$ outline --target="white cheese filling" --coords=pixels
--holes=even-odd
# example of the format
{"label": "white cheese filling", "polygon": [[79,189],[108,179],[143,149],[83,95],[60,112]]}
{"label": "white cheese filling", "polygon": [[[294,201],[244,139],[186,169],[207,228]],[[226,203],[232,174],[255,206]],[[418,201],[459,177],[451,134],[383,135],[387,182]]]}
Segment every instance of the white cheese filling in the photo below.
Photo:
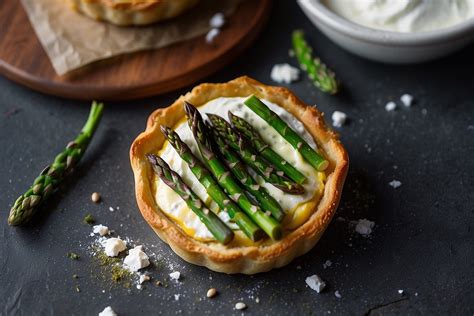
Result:
{"label": "white cheese filling", "polygon": [[[258,180],[280,204],[284,211],[291,212],[300,204],[309,201],[315,194],[320,185],[316,172],[311,165],[306,162],[300,154],[269,125],[255,113],[243,104],[246,98],[234,97],[222,97],[213,100],[198,108],[205,119],[206,113],[210,113],[219,115],[226,119],[228,118],[228,111],[247,120],[260,134],[269,146],[308,178],[304,184],[305,193],[301,195],[294,195],[286,193],[265,182],[259,175]],[[157,182],[155,196],[156,202],[160,209],[172,218],[178,219],[184,224],[185,228],[190,230],[192,235],[197,238],[213,239],[212,235],[206,227],[177,194],[159,179],[155,178]],[[218,212],[217,205],[210,198],[205,189],[195,177],[189,168],[169,143],[160,153],[161,157],[168,163],[173,170],[177,172],[199,197],[209,206],[212,211]],[[301,122],[283,108],[266,100],[261,100],[276,113],[312,147],[316,149],[316,145],[312,137]],[[193,153],[200,157],[199,151],[188,124],[184,122],[174,129],[181,138],[191,149]],[[239,229],[236,225],[229,222],[229,215],[224,212],[219,212],[219,217],[233,229]]]}

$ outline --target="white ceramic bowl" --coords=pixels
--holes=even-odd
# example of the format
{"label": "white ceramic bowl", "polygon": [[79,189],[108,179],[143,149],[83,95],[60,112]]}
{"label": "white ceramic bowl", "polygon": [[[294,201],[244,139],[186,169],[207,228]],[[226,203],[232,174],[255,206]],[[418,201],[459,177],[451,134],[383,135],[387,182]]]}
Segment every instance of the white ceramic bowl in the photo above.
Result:
{"label": "white ceramic bowl", "polygon": [[345,49],[357,55],[376,61],[399,64],[423,62],[444,56],[461,48],[474,40],[474,17],[454,26],[428,32],[406,33],[394,32],[374,29],[357,24],[346,19],[331,11],[319,0],[298,0],[298,3],[308,17],[318,29],[333,41]]}

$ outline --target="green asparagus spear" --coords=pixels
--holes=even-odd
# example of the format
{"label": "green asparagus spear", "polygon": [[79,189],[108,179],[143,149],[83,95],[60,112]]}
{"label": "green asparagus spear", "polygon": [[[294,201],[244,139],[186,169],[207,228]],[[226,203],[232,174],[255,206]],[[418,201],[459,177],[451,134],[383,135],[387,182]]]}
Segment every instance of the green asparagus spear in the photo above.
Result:
{"label": "green asparagus spear", "polygon": [[249,191],[258,201],[264,211],[270,211],[275,219],[281,221],[285,215],[277,201],[271,196],[265,188],[259,185],[248,171],[246,167],[235,152],[227,145],[227,143],[216,134],[211,132],[213,139],[217,145],[217,147],[224,159],[226,165],[236,178],[240,181],[247,191]]}
{"label": "green asparagus spear", "polygon": [[245,163],[262,176],[265,180],[281,190],[293,194],[304,194],[304,187],[299,184],[293,182],[282,174],[282,171],[279,175],[273,166],[272,166],[257,153],[246,141],[240,134],[234,130],[228,122],[218,115],[212,114],[207,114],[212,123],[215,130],[229,145],[232,148],[238,153]]}
{"label": "green asparagus spear", "polygon": [[221,244],[226,244],[233,240],[234,235],[233,231],[214,213],[210,211],[197,195],[191,190],[177,173],[171,169],[167,163],[164,160],[157,156],[152,154],[148,154],[147,157],[153,168],[156,174],[160,177],[162,181],[178,194],[186,203],[189,207],[199,218],[202,223],[208,228],[211,233]]}
{"label": "green asparagus spear", "polygon": [[306,181],[306,177],[294,167],[273,150],[269,146],[262,138],[258,132],[246,121],[242,118],[233,114],[229,111],[228,113],[229,119],[233,126],[235,128],[245,137],[252,143],[254,148],[257,149],[260,154],[278,169],[284,172],[287,176],[298,184],[302,184]]}
{"label": "green asparagus spear", "polygon": [[210,134],[207,130],[203,120],[199,112],[194,106],[189,103],[185,102],[185,110],[187,117],[189,126],[192,132],[207,166],[211,172],[228,194],[253,221],[269,236],[275,240],[280,239],[282,234],[281,225],[269,214],[265,214],[260,207],[254,204],[247,196],[238,183],[220,160],[213,150]]}
{"label": "green asparagus spear", "polygon": [[266,105],[255,96],[251,96],[243,103],[258,115],[277,131],[278,133],[296,149],[300,152],[304,159],[310,163],[316,170],[321,171],[325,170],[329,164],[327,160],[313,149],[292,129],[275,113],[269,109]]}
{"label": "green asparagus spear", "polygon": [[292,42],[294,51],[301,68],[308,73],[308,75],[316,87],[317,87],[322,91],[331,94],[337,93],[338,89],[338,84],[335,78],[335,74],[322,63],[320,59],[312,57],[312,50],[304,38],[303,31],[297,30],[292,33]]}
{"label": "green asparagus spear", "polygon": [[92,138],[101,118],[103,110],[103,104],[94,101],[92,105],[88,119],[81,131],[74,141],[70,142],[62,152],[56,156],[54,162],[45,168],[35,180],[29,190],[22,195],[18,197],[10,211],[8,222],[11,225],[20,225],[30,220],[37,211],[39,207],[57,188],[60,183],[73,169],[82,157],[87,148],[89,143]]}
{"label": "green asparagus spear", "polygon": [[198,180],[205,188],[210,197],[217,203],[220,209],[227,212],[232,221],[234,221],[244,233],[248,237],[252,240],[255,241],[259,240],[264,235],[262,230],[244,213],[240,209],[224,192],[200,160],[195,156],[187,145],[187,144],[182,141],[177,133],[169,127],[161,126],[161,130],[171,145],[182,159],[187,163],[191,170]]}

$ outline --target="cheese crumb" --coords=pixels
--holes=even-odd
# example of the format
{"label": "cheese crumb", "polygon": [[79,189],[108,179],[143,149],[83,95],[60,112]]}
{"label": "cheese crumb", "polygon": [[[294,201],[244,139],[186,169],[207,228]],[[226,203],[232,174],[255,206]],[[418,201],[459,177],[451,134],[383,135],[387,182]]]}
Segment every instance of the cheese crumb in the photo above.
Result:
{"label": "cheese crumb", "polygon": [[98,314],[100,316],[117,316],[117,315],[113,310],[111,307],[112,306],[107,306],[103,311]]}
{"label": "cheese crumb", "polygon": [[401,296],[402,295],[404,294],[404,290],[400,289],[399,288],[398,292]]}
{"label": "cheese crumb", "polygon": [[126,250],[126,242],[122,240],[119,238],[108,238],[104,243],[104,251],[106,255],[110,257],[114,257],[116,256],[122,251]]}
{"label": "cheese crumb", "polygon": [[237,302],[235,305],[235,309],[238,310],[243,310],[247,308],[246,304],[242,302]]}
{"label": "cheese crumb", "polygon": [[176,271],[171,273],[168,275],[172,278],[170,279],[179,280],[180,278],[180,272],[178,271]]}
{"label": "cheese crumb", "polygon": [[209,44],[213,43],[215,38],[220,34],[220,30],[216,28],[212,28],[206,35],[205,39],[208,44]]}
{"label": "cheese crumb", "polygon": [[306,278],[305,282],[310,288],[318,293],[322,293],[320,292],[325,288],[326,284],[319,276],[315,274]]}
{"label": "cheese crumb", "polygon": [[140,275],[139,283],[141,284],[145,282],[150,280],[150,277],[147,275],[144,274]]}
{"label": "cheese crumb", "polygon": [[324,263],[323,264],[323,268],[325,269],[332,266],[332,262],[329,260],[328,260]]}
{"label": "cheese crumb", "polygon": [[394,181],[389,182],[389,185],[394,188],[396,189],[397,188],[401,186],[402,184],[401,182],[397,180],[392,180]]}
{"label": "cheese crumb", "polygon": [[372,232],[372,230],[375,225],[375,223],[366,219],[359,219],[357,222],[355,229],[356,232],[364,236],[369,236]]}
{"label": "cheese crumb", "polygon": [[174,298],[177,302],[180,298],[181,294],[174,294]]}
{"label": "cheese crumb", "polygon": [[342,299],[342,296],[338,290],[336,290],[334,294],[335,294],[336,298],[340,299],[341,297]]}
{"label": "cheese crumb", "polygon": [[149,259],[149,258],[143,251],[143,246],[137,246],[129,250],[129,254],[125,257],[124,261],[124,265],[133,271],[137,271],[148,266],[150,264]]}
{"label": "cheese crumb", "polygon": [[334,111],[332,115],[333,126],[339,128],[343,126],[341,125],[344,125],[347,119],[347,115],[343,112],[339,111]]}
{"label": "cheese crumb", "polygon": [[98,225],[93,226],[93,233],[95,234],[99,234],[101,236],[108,235],[110,232],[107,226],[105,226],[100,224]]}
{"label": "cheese crumb", "polygon": [[300,70],[297,68],[290,65],[286,63],[282,64],[275,64],[272,69],[270,75],[272,80],[279,83],[284,83],[289,84],[299,79]]}
{"label": "cheese crumb", "polygon": [[385,110],[389,112],[392,111],[394,111],[395,110],[397,106],[395,102],[391,101],[389,102],[385,105]]}
{"label": "cheese crumb", "polygon": [[413,100],[413,96],[409,94],[403,94],[400,98],[400,99],[404,106],[409,107],[411,107]]}
{"label": "cheese crumb", "polygon": [[214,14],[209,21],[209,26],[210,24],[211,28],[221,28],[225,23],[225,17],[223,13],[219,12],[219,13]]}

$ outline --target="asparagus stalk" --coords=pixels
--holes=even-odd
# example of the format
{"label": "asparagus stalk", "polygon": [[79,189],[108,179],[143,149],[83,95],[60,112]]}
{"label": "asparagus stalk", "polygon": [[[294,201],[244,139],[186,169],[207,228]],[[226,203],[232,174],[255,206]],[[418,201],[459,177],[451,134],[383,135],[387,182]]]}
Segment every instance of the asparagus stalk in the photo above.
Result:
{"label": "asparagus stalk", "polygon": [[225,189],[228,194],[241,208],[267,235],[276,240],[281,238],[282,233],[281,226],[270,214],[263,212],[259,206],[254,204],[247,196],[238,183],[220,160],[213,150],[213,146],[210,137],[203,120],[199,112],[194,106],[189,103],[185,102],[185,109],[189,125],[203,157],[209,169],[222,187]]}
{"label": "asparagus stalk", "polygon": [[221,188],[203,164],[192,152],[185,142],[183,142],[175,131],[168,127],[162,126],[161,129],[163,133],[171,145],[182,159],[187,163],[191,170],[198,180],[205,188],[210,197],[217,203],[220,209],[227,212],[232,221],[234,221],[244,233],[248,237],[252,240],[255,241],[261,238],[264,232],[244,213],[240,209],[237,204],[232,201]]}
{"label": "asparagus stalk", "polygon": [[262,176],[265,180],[281,190],[293,194],[304,194],[304,188],[299,184],[293,182],[289,179],[285,177],[283,173],[278,171],[265,160],[256,152],[252,148],[239,133],[232,129],[231,125],[220,116],[212,114],[207,114],[219,136],[226,140],[230,147],[236,151],[248,166],[249,166]]}
{"label": "asparagus stalk", "polygon": [[269,109],[266,105],[255,96],[251,96],[243,103],[258,115],[277,131],[278,133],[296,149],[300,152],[304,159],[310,163],[316,170],[321,171],[326,169],[329,164],[327,160],[313,149],[292,129],[275,113]]}
{"label": "asparagus stalk", "polygon": [[70,142],[62,152],[56,156],[52,164],[46,167],[35,180],[30,188],[25,193],[18,197],[10,211],[8,219],[9,225],[20,225],[25,223],[32,218],[34,214],[38,211],[39,207],[55,190],[62,181],[73,169],[82,157],[88,146],[100,121],[104,107],[102,103],[98,103],[93,101],[88,119],[81,131],[74,141]]}
{"label": "asparagus stalk", "polygon": [[240,181],[247,191],[253,195],[260,204],[264,211],[270,211],[274,218],[280,221],[284,218],[285,214],[278,203],[268,192],[265,188],[259,185],[248,171],[246,167],[240,159],[237,153],[232,150],[223,139],[220,138],[216,133],[212,133],[213,138],[221,155],[224,157],[224,161],[228,168],[236,178]]}
{"label": "asparagus stalk", "polygon": [[229,111],[228,113],[229,119],[234,127],[248,140],[252,143],[254,149],[258,149],[258,151],[261,155],[278,169],[284,172],[286,176],[287,176],[298,184],[302,184],[306,181],[306,177],[294,167],[285,160],[282,157],[269,147],[269,145],[265,142],[257,131],[246,121],[242,118],[233,114]]}
{"label": "asparagus stalk", "polygon": [[312,49],[305,40],[303,32],[299,30],[295,30],[292,35],[292,43],[295,54],[301,68],[308,73],[309,78],[313,81],[314,85],[324,92],[331,94],[337,93],[338,89],[338,84],[335,78],[335,74],[329,69],[326,66],[319,58],[312,58]]}
{"label": "asparagus stalk", "polygon": [[148,154],[147,157],[153,168],[156,174],[160,177],[162,181],[178,194],[186,203],[194,213],[198,216],[201,221],[209,230],[214,237],[222,244],[226,244],[233,240],[234,234],[230,228],[225,223],[221,221],[219,217],[207,208],[197,195],[191,190],[177,173],[171,169],[165,161],[156,155]]}

